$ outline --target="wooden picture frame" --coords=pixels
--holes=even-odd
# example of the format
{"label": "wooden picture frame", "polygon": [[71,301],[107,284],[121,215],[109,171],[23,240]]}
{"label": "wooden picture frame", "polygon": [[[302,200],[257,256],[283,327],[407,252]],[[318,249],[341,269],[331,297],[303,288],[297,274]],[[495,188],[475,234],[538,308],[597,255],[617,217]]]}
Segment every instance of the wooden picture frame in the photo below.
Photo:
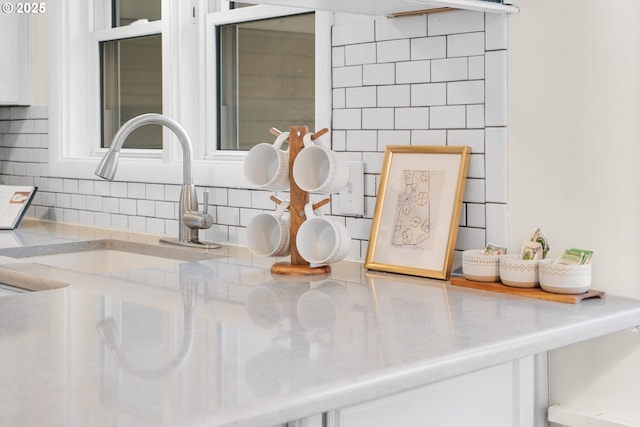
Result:
{"label": "wooden picture frame", "polygon": [[364,267],[368,269],[448,280],[450,278],[471,150],[468,146],[387,146],[385,153]]}

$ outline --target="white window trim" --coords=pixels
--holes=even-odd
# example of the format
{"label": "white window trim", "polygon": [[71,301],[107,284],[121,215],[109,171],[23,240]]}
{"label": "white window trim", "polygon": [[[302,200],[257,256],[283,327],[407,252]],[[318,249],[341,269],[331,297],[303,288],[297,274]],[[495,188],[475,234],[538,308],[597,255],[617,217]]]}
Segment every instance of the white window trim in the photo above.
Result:
{"label": "white window trim", "polygon": [[[163,83],[163,113],[175,119],[184,126],[192,141],[196,159],[192,163],[194,182],[199,185],[239,188],[253,188],[244,178],[243,165],[246,152],[216,151],[205,154],[207,147],[206,141],[215,141],[216,111],[215,77],[217,73],[215,61],[215,31],[211,26],[266,17],[301,13],[305,10],[267,6],[257,6],[206,14],[207,0],[196,0],[189,2],[162,1],[163,11],[171,7],[171,14],[160,22],[143,24],[150,33],[161,31],[163,35],[163,79],[171,79]],[[95,32],[94,8],[106,8],[101,0],[76,2],[54,2],[48,10],[50,17],[50,94],[49,176],[56,177],[86,179],[98,179],[94,173],[99,160],[100,150],[76,149],[83,141],[99,139],[99,84],[99,67],[97,41],[102,39],[106,32]],[[140,152],[127,157],[123,152],[115,181],[178,184],[182,183],[182,163],[180,146],[171,131],[164,129],[165,150],[149,158],[140,158]],[[316,12],[316,124],[320,127],[331,127],[331,29],[333,14],[329,12]],[[121,27],[105,31],[126,34],[133,29]],[[86,32],[87,37],[71,41],[71,35]],[[166,37],[169,27],[180,36]],[[188,23],[195,25],[185,32],[183,27]],[[196,9],[196,18],[192,18],[192,4]]]}

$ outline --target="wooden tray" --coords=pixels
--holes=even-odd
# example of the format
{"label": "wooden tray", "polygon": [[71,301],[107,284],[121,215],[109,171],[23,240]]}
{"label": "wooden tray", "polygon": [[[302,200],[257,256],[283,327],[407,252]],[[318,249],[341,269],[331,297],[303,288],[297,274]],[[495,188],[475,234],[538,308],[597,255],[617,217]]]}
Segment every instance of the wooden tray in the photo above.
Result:
{"label": "wooden tray", "polygon": [[452,285],[470,288],[490,291],[526,297],[559,302],[576,304],[586,299],[595,298],[605,299],[605,291],[590,290],[581,294],[559,294],[547,292],[539,288],[524,288],[510,287],[498,282],[482,282],[472,281],[462,277],[453,277],[449,280]]}

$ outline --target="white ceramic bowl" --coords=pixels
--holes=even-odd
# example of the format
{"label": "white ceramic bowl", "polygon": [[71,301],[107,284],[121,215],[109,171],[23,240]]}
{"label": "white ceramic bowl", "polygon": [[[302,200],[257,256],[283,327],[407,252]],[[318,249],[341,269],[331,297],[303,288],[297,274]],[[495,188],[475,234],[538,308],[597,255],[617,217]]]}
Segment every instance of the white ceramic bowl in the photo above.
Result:
{"label": "white ceramic bowl", "polygon": [[591,279],[592,273],[591,264],[573,265],[553,264],[553,260],[547,259],[540,261],[539,274],[540,285],[542,289],[548,292],[564,294],[579,294],[588,291],[591,285]]}
{"label": "white ceramic bowl", "polygon": [[489,282],[495,282],[499,280],[500,274],[499,263],[501,255],[486,255],[483,253],[483,249],[464,250],[462,256],[462,271],[465,278],[472,281]]}
{"label": "white ceramic bowl", "polygon": [[506,254],[500,256],[500,279],[502,283],[508,286],[523,288],[533,288],[539,286],[539,260],[520,260],[518,254]]}

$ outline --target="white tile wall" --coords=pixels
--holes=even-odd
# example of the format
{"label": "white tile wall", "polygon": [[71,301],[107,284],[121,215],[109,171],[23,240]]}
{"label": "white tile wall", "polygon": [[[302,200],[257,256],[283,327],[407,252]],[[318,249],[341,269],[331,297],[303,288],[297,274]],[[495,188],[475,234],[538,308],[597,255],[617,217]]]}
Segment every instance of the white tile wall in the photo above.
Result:
{"label": "white tile wall", "polygon": [[[349,258],[363,259],[367,246],[385,148],[389,145],[466,145],[471,147],[472,153],[456,250],[481,247],[488,241],[499,243],[506,242],[508,212],[506,186],[506,16],[465,11],[456,11],[403,18],[386,18],[334,25],[332,32],[332,78],[333,92],[332,147],[353,159],[363,160],[365,167],[365,217],[334,217],[347,225],[355,240]],[[180,186],[145,183],[63,179],[48,174],[48,112],[46,107],[0,107],[0,184],[39,185],[39,192],[28,215],[41,218],[166,235],[178,235],[177,204]],[[244,244],[246,225],[259,212],[273,209],[265,191],[210,187],[210,211],[216,224],[203,235],[208,240]],[[203,188],[198,187],[200,201]]]}

